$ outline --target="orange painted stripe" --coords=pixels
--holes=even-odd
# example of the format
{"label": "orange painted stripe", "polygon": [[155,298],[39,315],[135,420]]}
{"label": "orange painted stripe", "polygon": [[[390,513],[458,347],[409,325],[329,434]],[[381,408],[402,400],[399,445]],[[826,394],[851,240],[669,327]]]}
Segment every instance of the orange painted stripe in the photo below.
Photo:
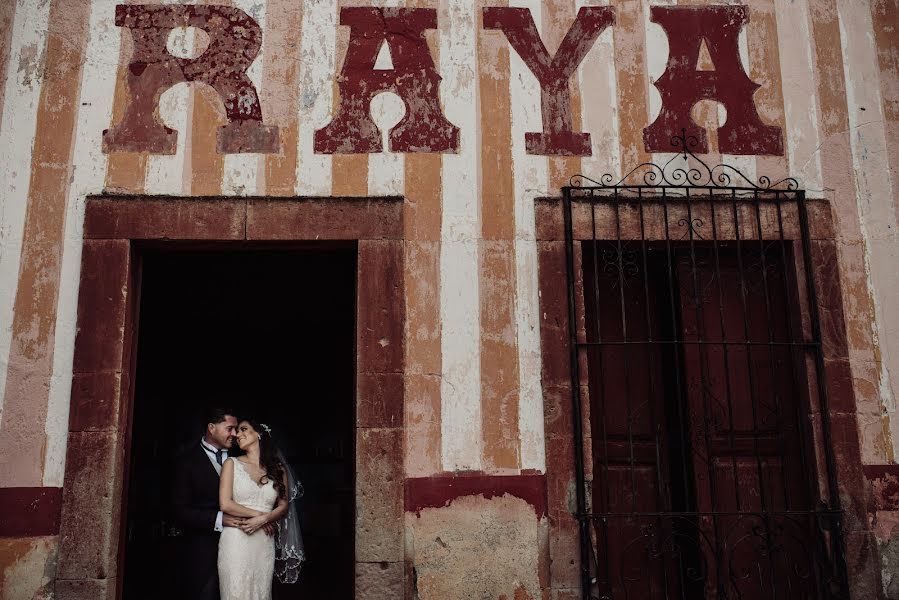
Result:
{"label": "orange painted stripe", "polygon": [[615,56],[622,173],[626,173],[637,165],[651,160],[651,156],[644,151],[643,130],[649,123],[648,85],[646,51],[646,40],[644,19],[648,18],[645,11],[643,0],[613,0],[610,4],[616,8],[616,23],[613,28],[613,38],[615,50]]}
{"label": "orange painted stripe", "polygon": [[224,172],[224,155],[217,152],[217,129],[227,123],[221,100],[213,89],[200,85],[193,85],[190,92],[191,98],[189,105],[189,126],[190,138],[187,144],[185,176],[189,184],[188,193],[192,195],[221,195]]}
{"label": "orange painted stripe", "polygon": [[[188,124],[189,137],[186,144],[185,170],[186,190],[189,195],[220,195],[224,176],[224,155],[217,152],[217,133],[219,128],[227,123],[222,100],[212,88],[199,84],[191,84],[190,89]],[[229,6],[229,0],[199,0],[197,4],[215,4]],[[199,41],[195,41],[195,45],[199,46]]]}
{"label": "orange painted stripe", "polygon": [[[105,183],[105,190],[113,192],[130,193],[139,194],[144,192],[147,168],[150,156],[146,153],[122,152],[113,152],[108,155]],[[126,67],[121,67],[118,72],[114,96],[112,116],[112,123],[118,123],[124,114],[130,96],[125,86],[126,72]],[[123,54],[119,57],[122,65],[129,58]]]}
{"label": "orange painted stripe", "polygon": [[[566,34],[576,18],[577,8],[574,0],[544,0],[542,8],[542,36],[546,47],[551,54],[555,54]],[[572,175],[581,173],[581,157],[550,157],[549,162],[548,175],[550,191],[559,190],[562,186],[567,186]],[[572,121],[573,131],[581,131],[582,119],[581,98],[577,74],[575,71],[570,80]]]}
{"label": "orange painted stripe", "polygon": [[[366,196],[368,192],[368,175],[369,163],[367,154],[332,154],[332,195],[337,196]],[[335,63],[337,71],[334,80],[333,107],[339,106],[340,92],[337,80],[345,58],[349,42],[349,27],[339,26],[339,13],[338,15],[338,29],[336,37],[336,44]],[[338,9],[348,6],[371,6],[371,3],[361,0],[339,0]]]}
{"label": "orange painted stripe", "polygon": [[295,0],[268,0],[266,10],[266,29],[264,33],[263,80],[260,92],[264,119],[280,128],[280,153],[263,156],[264,168],[259,171],[262,176],[261,188],[269,195],[284,196],[294,195],[296,187],[296,173],[298,160],[299,120],[299,71],[300,57],[297,36],[302,27],[303,3]]}
{"label": "orange painted stripe", "polygon": [[0,2],[0,75],[2,75],[2,79],[0,79],[0,116],[2,116],[4,101],[6,83],[8,74],[7,71],[11,49],[11,39],[16,6],[17,2],[10,0],[4,2]]}
{"label": "orange painted stripe", "polygon": [[[440,307],[440,257],[442,217],[442,155],[426,153],[407,153],[404,162],[404,212],[406,317],[407,321],[405,391],[404,389],[406,465],[407,476],[426,476],[441,472],[441,377],[442,365]],[[434,0],[410,0],[406,5],[410,8],[437,8]],[[437,35],[430,35],[427,40],[435,63],[439,64]]]}
{"label": "orange painted stripe", "polygon": [[774,0],[748,0],[750,21],[746,26],[749,51],[750,78],[761,86],[754,96],[758,111],[763,123],[780,127],[782,131],[784,153],[783,157],[765,156],[757,156],[757,172],[759,176],[769,176],[773,182],[789,175],[789,162],[787,152],[787,134],[782,83],[781,65],[779,56],[778,37]]}
{"label": "orange painted stripe", "polygon": [[[514,299],[516,292],[515,251],[514,242],[515,224],[513,167],[511,147],[511,102],[509,45],[504,36],[479,27],[477,39],[478,86],[480,106],[480,148],[482,239],[479,253],[481,406],[483,445],[483,468],[488,471],[520,468],[519,401],[519,370]],[[497,5],[493,1],[482,5]]]}
{"label": "orange painted stripe", "polygon": [[406,474],[418,476],[430,475],[441,471],[441,379],[439,375],[442,371],[440,307],[440,261],[442,209],[442,157],[438,154],[406,154],[404,163],[405,175],[404,233],[405,241],[406,345],[405,410]]}
{"label": "orange painted stripe", "polygon": [[67,200],[69,189],[84,53],[89,37],[90,0],[53,0],[49,14],[44,76],[38,108],[19,276],[14,310],[9,368],[5,385],[5,402],[0,425],[0,457],[16,457],[0,467],[0,487],[41,485],[43,457],[46,441],[45,426],[51,373]]}
{"label": "orange painted stripe", "polygon": [[[147,153],[113,152],[108,155],[107,166],[104,186],[107,191],[139,194],[144,192],[149,155]],[[126,87],[127,67],[131,54],[130,31],[123,29],[121,33],[122,41],[119,57],[119,65],[114,95],[111,125],[120,123],[130,99],[130,95]],[[123,4],[136,4],[141,0],[126,0]]]}

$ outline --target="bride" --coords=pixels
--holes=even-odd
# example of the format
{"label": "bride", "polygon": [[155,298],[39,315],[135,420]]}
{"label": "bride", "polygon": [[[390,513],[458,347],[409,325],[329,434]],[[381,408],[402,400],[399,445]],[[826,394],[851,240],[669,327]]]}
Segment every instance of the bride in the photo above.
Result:
{"label": "bride", "polygon": [[[246,455],[227,459],[222,468],[219,494],[220,508],[224,513],[245,519],[239,527],[226,527],[219,540],[218,565],[221,600],[271,600],[273,571],[281,582],[292,583],[296,581],[304,555],[294,500],[303,491],[282,454],[275,447],[269,426],[251,419],[239,421],[237,432],[237,443]],[[268,523],[277,523],[277,530],[273,539],[263,529]]]}

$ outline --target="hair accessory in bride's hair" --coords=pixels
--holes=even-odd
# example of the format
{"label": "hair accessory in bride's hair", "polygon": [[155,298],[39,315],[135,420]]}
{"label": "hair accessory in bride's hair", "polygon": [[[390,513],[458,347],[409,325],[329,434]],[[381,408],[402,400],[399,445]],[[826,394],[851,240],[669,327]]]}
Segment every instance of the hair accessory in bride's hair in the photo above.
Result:
{"label": "hair accessory in bride's hair", "polygon": [[260,427],[267,433],[270,435],[271,434],[271,430],[269,426],[267,424],[261,423],[260,422]]}

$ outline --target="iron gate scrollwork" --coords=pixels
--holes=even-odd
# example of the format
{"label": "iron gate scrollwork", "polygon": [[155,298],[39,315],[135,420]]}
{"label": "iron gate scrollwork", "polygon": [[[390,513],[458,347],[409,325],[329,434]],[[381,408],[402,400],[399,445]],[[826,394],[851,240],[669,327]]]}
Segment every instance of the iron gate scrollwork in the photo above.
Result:
{"label": "iron gate scrollwork", "polygon": [[583,597],[590,598],[848,598],[842,542],[842,519],[831,439],[806,195],[794,179],[753,181],[728,164],[711,167],[691,152],[697,141],[685,134],[672,139],[674,154],[665,164],[643,163],[619,180],[607,174],[597,181],[578,174],[563,191],[569,307],[572,391]]}

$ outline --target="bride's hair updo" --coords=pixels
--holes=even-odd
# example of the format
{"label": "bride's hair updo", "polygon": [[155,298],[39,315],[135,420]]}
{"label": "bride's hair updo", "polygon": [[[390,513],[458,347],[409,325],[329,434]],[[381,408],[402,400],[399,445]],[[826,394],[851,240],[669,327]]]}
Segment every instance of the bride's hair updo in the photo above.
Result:
{"label": "bride's hair updo", "polygon": [[278,456],[278,449],[272,438],[270,428],[264,425],[254,418],[241,418],[241,421],[245,421],[249,423],[260,436],[260,466],[264,469],[266,473],[265,477],[272,481],[279,498],[286,498],[286,490],[283,482],[284,480],[285,468]]}

